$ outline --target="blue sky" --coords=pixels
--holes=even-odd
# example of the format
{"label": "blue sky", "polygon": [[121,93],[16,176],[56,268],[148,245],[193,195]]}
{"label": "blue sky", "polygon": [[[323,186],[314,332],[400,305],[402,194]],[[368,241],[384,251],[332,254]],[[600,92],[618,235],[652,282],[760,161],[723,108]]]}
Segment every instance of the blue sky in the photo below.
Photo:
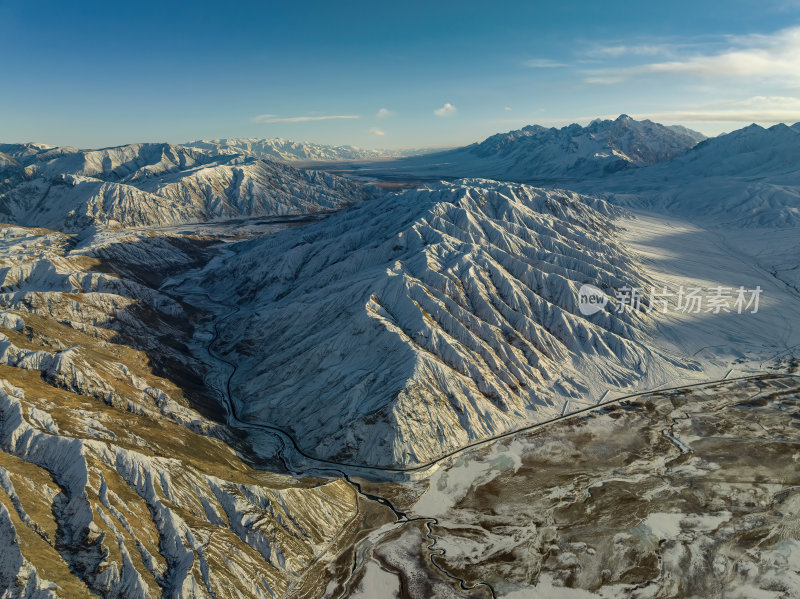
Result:
{"label": "blue sky", "polygon": [[627,1],[489,2],[305,2],[171,3],[49,2],[0,0],[0,37],[5,48],[0,66],[0,141],[29,141],[97,147],[141,141],[180,141],[224,137],[275,137],[372,147],[434,147],[466,143],[527,124],[562,125],[625,113],[715,134],[751,123],[800,122],[800,0],[631,2]]}

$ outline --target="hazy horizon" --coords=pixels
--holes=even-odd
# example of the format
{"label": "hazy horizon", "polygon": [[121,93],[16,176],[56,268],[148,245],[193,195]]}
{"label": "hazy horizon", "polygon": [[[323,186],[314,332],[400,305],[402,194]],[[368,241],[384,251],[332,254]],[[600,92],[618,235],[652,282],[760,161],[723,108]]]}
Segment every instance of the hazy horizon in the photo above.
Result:
{"label": "hazy horizon", "polygon": [[[103,146],[82,146],[72,143],[55,144],[40,140],[16,140],[0,139],[0,143],[34,143],[57,147],[75,147],[83,150],[108,148],[136,144],[159,143],[167,143],[175,145],[183,145],[192,142],[243,139],[280,139],[291,142],[316,144],[326,146],[350,146],[367,150],[394,150],[399,151],[426,150],[432,152],[460,147],[474,143],[478,143],[490,136],[497,133],[505,133],[514,129],[500,129],[483,137],[447,145],[415,145],[394,147],[381,145],[377,143],[372,145],[361,145],[341,143],[330,143],[318,142],[311,139],[304,139],[288,137],[230,137],[185,139],[181,140],[161,139],[130,140],[122,143]],[[601,117],[587,117],[578,119],[560,124],[529,123],[516,128],[517,129],[530,125],[540,125],[548,127],[559,128],[575,124],[586,126],[594,120],[613,120],[618,117],[609,115]],[[673,122],[659,122],[664,125],[679,125],[700,133],[709,138],[729,133],[740,128],[723,130],[717,133],[709,133],[683,123]],[[742,126],[744,127],[753,124],[767,128],[780,123],[770,122],[765,124],[752,122]],[[797,123],[786,120],[782,123],[790,126]],[[627,115],[638,120],[645,120],[645,117],[637,118],[632,115]]]}
{"label": "hazy horizon", "polygon": [[721,11],[717,2],[684,0],[665,6],[621,2],[603,6],[581,1],[540,6],[532,3],[501,3],[488,12],[481,2],[444,2],[431,6],[416,1],[402,8],[359,2],[337,7],[320,1],[299,7],[274,4],[228,7],[223,13],[207,1],[184,7],[147,3],[113,6],[87,1],[66,7],[49,1],[0,6],[0,28],[10,55],[0,68],[5,93],[0,97],[1,139],[83,147],[106,147],[151,140],[178,143],[199,139],[236,138],[282,138],[328,145],[351,145],[367,148],[440,148],[462,145],[526,125],[561,126],[624,113],[666,124],[680,124],[711,136],[754,123],[765,125],[800,122],[800,1],[731,1]]}

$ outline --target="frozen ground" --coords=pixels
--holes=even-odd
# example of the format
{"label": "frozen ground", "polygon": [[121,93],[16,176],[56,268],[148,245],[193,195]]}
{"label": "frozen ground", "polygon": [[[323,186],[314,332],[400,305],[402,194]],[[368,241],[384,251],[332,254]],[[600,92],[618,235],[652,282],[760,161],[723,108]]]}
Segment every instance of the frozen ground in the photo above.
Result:
{"label": "frozen ground", "polygon": [[[439,566],[470,583],[489,583],[497,597],[756,597],[787,598],[800,596],[800,530],[796,523],[800,504],[798,404],[799,377],[774,375],[642,396],[634,401],[517,436],[460,456],[436,472],[427,482],[372,486],[372,490],[386,492],[411,519],[435,517],[436,546],[445,552],[435,559]],[[408,539],[388,534],[372,549],[372,555],[409,555]],[[375,564],[366,562],[365,584],[376,578]],[[490,596],[489,586],[479,585],[467,596]],[[404,573],[396,567],[394,587],[403,585]]]}

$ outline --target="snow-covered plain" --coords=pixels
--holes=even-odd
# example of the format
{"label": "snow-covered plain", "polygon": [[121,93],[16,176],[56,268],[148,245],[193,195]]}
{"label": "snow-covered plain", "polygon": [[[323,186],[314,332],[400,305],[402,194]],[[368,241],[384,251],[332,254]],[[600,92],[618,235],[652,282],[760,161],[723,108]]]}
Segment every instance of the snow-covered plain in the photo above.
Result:
{"label": "snow-covered plain", "polygon": [[[768,368],[786,369],[800,353],[800,293],[790,283],[790,275],[779,276],[789,256],[796,252],[798,240],[793,229],[750,229],[742,230],[699,225],[684,218],[639,212],[622,224],[621,239],[637,257],[657,290],[664,289],[676,293],[682,288],[703,288],[706,303],[697,314],[674,310],[675,298],[670,298],[671,307],[657,319],[657,331],[653,341],[663,347],[672,346],[674,353],[699,362],[704,366],[697,378],[704,380],[764,371]],[[715,313],[705,311],[710,308],[708,291],[719,287],[730,289],[733,294],[740,286],[749,289],[761,288],[758,311],[746,310]]]}

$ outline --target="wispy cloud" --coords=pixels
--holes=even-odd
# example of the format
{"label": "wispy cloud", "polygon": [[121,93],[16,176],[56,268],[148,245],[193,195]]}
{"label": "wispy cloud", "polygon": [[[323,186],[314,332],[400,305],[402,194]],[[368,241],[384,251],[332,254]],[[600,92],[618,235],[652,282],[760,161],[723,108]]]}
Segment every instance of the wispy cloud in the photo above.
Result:
{"label": "wispy cloud", "polygon": [[708,111],[690,111],[672,111],[653,113],[642,115],[634,115],[634,118],[647,118],[654,121],[691,122],[699,122],[748,123],[758,122],[765,123],[789,123],[800,122],[800,111],[765,110],[761,111],[724,110]]}
{"label": "wispy cloud", "polygon": [[724,101],[701,107],[695,110],[679,110],[660,112],[649,114],[647,118],[658,120],[690,122],[735,122],[742,123],[759,122],[772,123],[787,122],[791,123],[800,122],[800,98],[781,96],[755,96],[750,98]]}
{"label": "wispy cloud", "polygon": [[649,75],[681,75],[705,80],[738,79],[750,82],[771,80],[790,85],[800,85],[800,27],[793,27],[768,35],[732,36],[728,38],[728,48],[716,53],[698,53],[673,60],[630,66],[587,71],[585,81],[589,83],[604,84],[618,83],[632,78]]}
{"label": "wispy cloud", "polygon": [[504,111],[508,112],[512,110],[513,109],[509,106],[505,106],[507,107],[504,107]]}
{"label": "wispy cloud", "polygon": [[369,132],[373,135],[378,136],[384,136],[386,135],[385,131],[382,130],[376,127],[369,128]]}
{"label": "wispy cloud", "polygon": [[591,48],[584,53],[586,57],[595,58],[616,58],[624,56],[660,56],[673,54],[675,50],[675,46],[670,44],[635,44],[631,45],[623,44],[612,44],[608,45],[602,45]]}
{"label": "wispy cloud", "polygon": [[726,103],[737,106],[754,107],[752,106],[786,109],[796,110],[800,111],[800,98],[784,96],[756,96],[742,100],[731,100]]}
{"label": "wispy cloud", "polygon": [[445,103],[443,106],[434,110],[434,113],[436,116],[443,117],[451,115],[456,112],[456,108],[453,104],[449,103]]}
{"label": "wispy cloud", "polygon": [[[747,124],[755,122],[762,123],[790,123],[800,122],[800,98],[781,96],[755,96],[750,98],[724,100],[693,107],[679,107],[673,110],[669,110],[635,113],[630,113],[631,117],[638,120],[647,119],[658,122],[685,123],[730,123]],[[570,122],[587,123],[596,118],[613,120],[619,115],[612,114],[555,119],[558,124]]]}
{"label": "wispy cloud", "polygon": [[564,63],[545,58],[534,58],[523,61],[523,65],[530,68],[553,68],[569,66],[565,63]]}
{"label": "wispy cloud", "polygon": [[332,120],[341,119],[359,119],[360,115],[335,115],[313,116],[280,117],[274,116],[276,115],[260,115],[252,119],[256,122],[263,123],[290,123],[312,121]]}
{"label": "wispy cloud", "polygon": [[377,113],[376,116],[378,118],[385,118],[394,115],[394,112],[386,108],[380,108]]}
{"label": "wispy cloud", "polygon": [[[648,112],[628,112],[631,117],[638,120],[648,119],[656,122],[685,124],[700,123],[707,124],[703,129],[722,131],[723,127],[715,127],[713,123],[723,123],[733,125],[737,128],[754,122],[769,125],[776,123],[792,123],[800,122],[800,97],[784,96],[754,96],[745,98],[725,99],[698,105],[688,105],[678,106],[673,109]],[[572,123],[587,124],[596,118],[612,120],[617,118],[619,114],[596,114],[576,116],[563,116],[543,118],[539,116],[532,115],[522,118],[494,120],[492,124],[519,126],[525,123],[535,123],[545,126],[554,126],[559,127]]]}
{"label": "wispy cloud", "polygon": [[593,71],[594,74],[590,74],[584,78],[584,83],[603,85],[610,85],[620,83],[624,81],[628,78],[628,75],[620,73],[614,74],[607,71]]}

